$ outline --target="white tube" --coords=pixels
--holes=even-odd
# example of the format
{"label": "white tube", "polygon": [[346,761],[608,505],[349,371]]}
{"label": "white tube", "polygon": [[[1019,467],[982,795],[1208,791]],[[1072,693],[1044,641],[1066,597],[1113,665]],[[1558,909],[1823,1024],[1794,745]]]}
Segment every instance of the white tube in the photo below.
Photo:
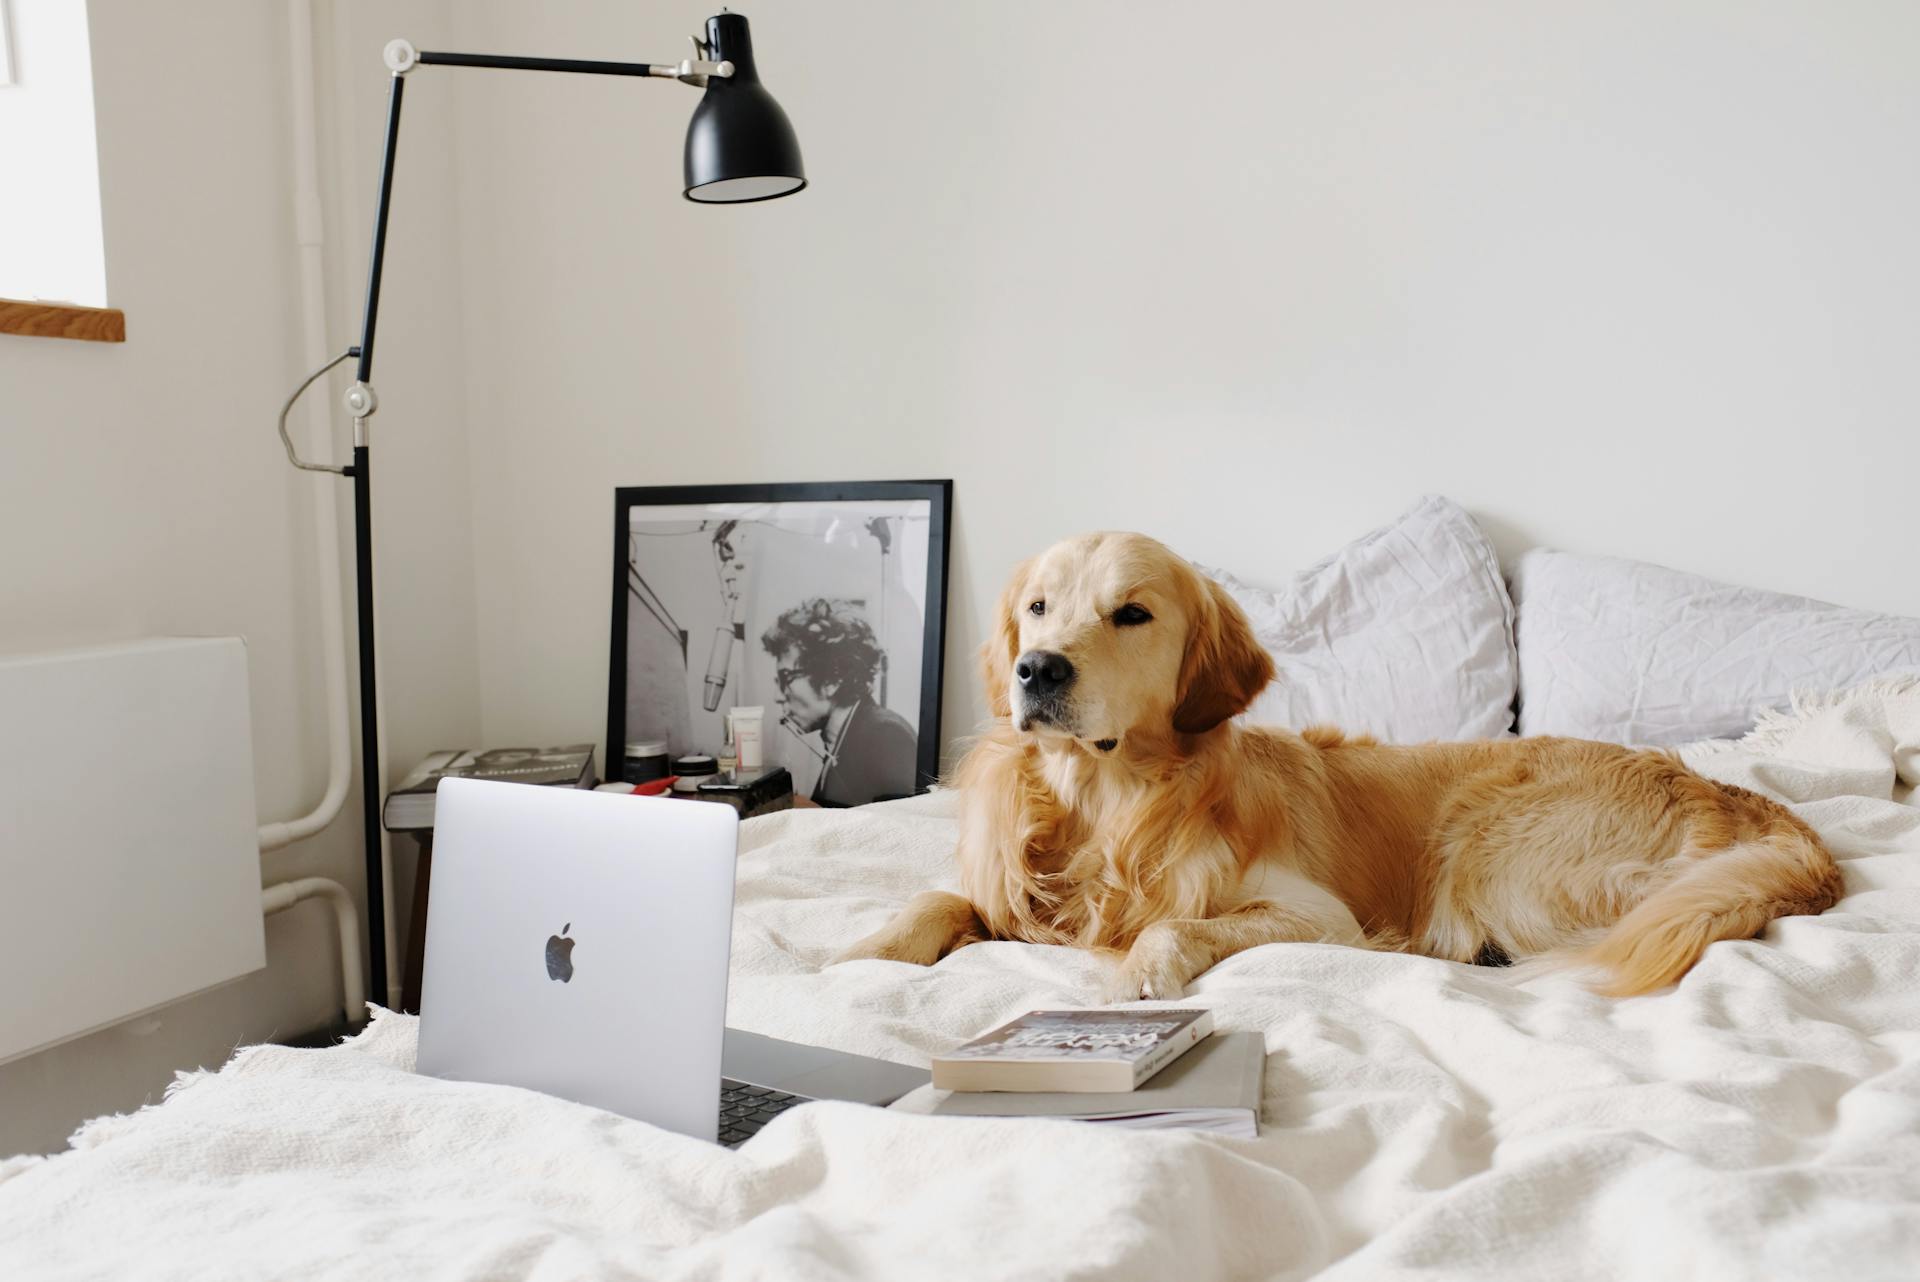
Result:
{"label": "white tube", "polygon": [[[321,831],[338,815],[346,799],[351,773],[342,596],[344,591],[333,474],[302,473],[313,497],[317,577],[328,724],[329,764],[326,791],[313,811],[298,819],[262,825],[258,833],[261,851],[275,850]],[[324,278],[324,229],[318,171],[311,0],[289,0],[289,71],[292,97],[294,212],[299,249],[302,311],[302,350],[316,363],[328,355]],[[329,397],[323,387],[308,394],[305,455],[316,460],[331,458]]]}
{"label": "white tube", "polygon": [[[289,24],[294,28],[295,66],[293,75],[297,178],[295,210],[302,256],[302,289],[308,349],[325,352],[326,340],[322,202],[320,193],[311,0],[294,0]],[[326,491],[319,537],[330,558],[332,593],[322,623],[328,640],[329,701],[333,711],[330,730],[334,747],[330,762],[329,789],[323,808],[332,806],[321,823],[329,822],[344,800],[350,773],[342,602],[345,594],[332,489]],[[398,950],[390,839],[383,826],[380,833],[382,893],[389,991],[379,997],[391,1010],[400,1008],[402,964]],[[376,629],[375,702],[379,732],[376,745],[376,778],[361,783],[379,795],[387,780],[386,721]],[[309,407],[309,447],[316,457],[331,457],[329,398],[315,395]],[[336,23],[343,16],[336,8]]]}
{"label": "white tube", "polygon": [[[263,854],[320,832],[338,815],[346,798],[351,775],[343,613],[344,588],[332,475],[306,473],[314,508],[316,561],[329,748],[328,781],[317,808],[298,819],[261,825],[258,839]],[[292,102],[296,234],[300,256],[303,350],[317,358],[327,352],[324,276],[324,227],[319,189],[311,0],[290,0],[288,53]],[[334,908],[341,958],[342,1008],[349,1025],[365,1018],[366,1000],[358,911],[350,894],[338,882],[316,877],[275,884],[262,890],[263,914],[271,916],[309,898],[326,897]],[[317,459],[331,457],[329,401],[323,390],[307,399],[306,456]]]}
{"label": "white tube", "polygon": [[361,957],[361,945],[357,908],[350,894],[338,883],[324,878],[304,878],[267,887],[262,892],[263,913],[269,916],[285,910],[306,899],[325,898],[332,904],[336,919],[342,963],[343,993],[343,1009],[350,1024],[361,1022],[367,1015]]}
{"label": "white tube", "polygon": [[764,709],[760,706],[737,706],[730,710],[729,717],[735,748],[737,769],[742,772],[763,769],[763,731]]}

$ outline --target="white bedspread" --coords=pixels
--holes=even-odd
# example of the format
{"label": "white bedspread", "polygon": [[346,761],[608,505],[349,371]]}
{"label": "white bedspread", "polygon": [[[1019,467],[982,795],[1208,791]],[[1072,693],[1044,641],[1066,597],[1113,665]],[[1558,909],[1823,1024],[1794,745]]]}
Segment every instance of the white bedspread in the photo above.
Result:
{"label": "white bedspread", "polygon": [[[1920,807],[1920,692],[1877,690],[1807,708],[1730,748],[1692,750],[1703,770],[1790,801],[1844,860],[1849,895],[1829,914],[1776,922],[1762,941],[1718,943],[1675,991],[1628,1001],[1604,1001],[1555,978],[1516,986],[1496,971],[1327,946],[1271,945],[1228,960],[1191,989],[1224,1027],[1264,1029],[1270,1056],[1260,1140],[1117,1132],[1070,1123],[916,1117],[929,1091],[888,1112],[826,1102],[794,1110],[736,1153],[525,1091],[424,1080],[412,1075],[413,1020],[383,1013],[361,1039],[333,1049],[245,1048],[222,1071],[183,1078],[162,1105],[89,1124],[64,1155],[0,1163],[0,1278],[982,1278],[1141,1277],[1868,1279],[1920,1278]],[[948,799],[937,796],[856,813],[796,812],[749,825],[741,864],[731,1021],[766,1033],[910,1061],[1033,1006],[1085,1003],[1096,989],[1097,961],[1067,950],[1001,943],[974,945],[931,969],[867,961],[821,970],[824,959],[921,887],[951,883]]]}

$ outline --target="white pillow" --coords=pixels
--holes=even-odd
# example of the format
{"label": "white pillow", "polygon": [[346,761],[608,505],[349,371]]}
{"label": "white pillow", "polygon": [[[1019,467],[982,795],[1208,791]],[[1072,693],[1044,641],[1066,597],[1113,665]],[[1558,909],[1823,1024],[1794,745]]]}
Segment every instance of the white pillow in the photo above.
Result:
{"label": "white pillow", "polygon": [[1538,550],[1521,557],[1513,577],[1520,669],[1519,729],[1523,735],[1552,734],[1644,745],[1663,745],[1745,733],[1763,710],[1788,706],[1795,688],[1830,690],[1896,671],[1920,668],[1920,620],[1885,615],[1724,583],[1658,566],[1621,559]]}
{"label": "white pillow", "polygon": [[1225,573],[1200,567],[1241,604],[1277,667],[1277,677],[1242,717],[1245,722],[1298,728],[1323,723],[1397,742],[1497,737],[1510,732],[1518,676],[1511,605],[1493,548],[1465,511],[1444,497],[1429,496],[1390,525],[1372,532],[1274,591],[1248,585]]}

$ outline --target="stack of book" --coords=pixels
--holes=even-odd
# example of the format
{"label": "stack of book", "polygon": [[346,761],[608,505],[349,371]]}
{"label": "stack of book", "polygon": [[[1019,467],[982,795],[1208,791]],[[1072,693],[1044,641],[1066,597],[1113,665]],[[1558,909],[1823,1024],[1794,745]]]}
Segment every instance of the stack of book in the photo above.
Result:
{"label": "stack of book", "polygon": [[1249,1138],[1257,1136],[1265,1063],[1265,1038],[1257,1032],[1214,1033],[1210,1010],[1138,1008],[1123,1010],[1034,1010],[932,1061],[934,1087],[953,1092],[935,1105],[935,1114],[975,1116],[1048,1116],[1134,1128],[1187,1128]]}
{"label": "stack of book", "polygon": [[428,756],[389,794],[383,809],[383,823],[389,831],[421,831],[433,828],[436,790],[441,777],[460,777],[590,789],[595,783],[594,746],[588,743],[549,748],[503,748],[483,750],[438,750]]}

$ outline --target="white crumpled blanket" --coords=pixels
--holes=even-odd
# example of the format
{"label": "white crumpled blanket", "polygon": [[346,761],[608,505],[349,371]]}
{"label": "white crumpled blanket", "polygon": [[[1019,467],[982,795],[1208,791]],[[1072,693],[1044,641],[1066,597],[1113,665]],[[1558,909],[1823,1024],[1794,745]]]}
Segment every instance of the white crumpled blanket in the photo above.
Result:
{"label": "white crumpled blanket", "polygon": [[[827,1102],[796,1109],[736,1153],[535,1093],[414,1077],[412,1019],[383,1012],[356,1042],[325,1050],[247,1047],[220,1071],[183,1077],[161,1105],[89,1123],[64,1155],[0,1163],[0,1278],[1124,1278],[1911,1279],[1920,1276],[1920,807],[1920,690],[1867,689],[1776,718],[1742,743],[1689,750],[1701,769],[1792,802],[1843,859],[1849,895],[1825,916],[1777,921],[1763,940],[1718,943],[1675,991],[1627,1001],[1601,1000],[1558,978],[1516,984],[1497,971],[1329,946],[1273,945],[1230,958],[1191,989],[1224,1027],[1264,1029],[1270,1053],[1261,1139],[1122,1132],[1063,1122],[922,1117],[930,1088],[885,1111]],[[1089,1001],[1099,963],[1072,951],[1008,943],[974,945],[930,970],[874,961],[819,967],[918,888],[951,881],[949,798],[937,796],[854,813],[794,812],[748,825],[741,862],[731,1021],[766,1033],[909,1061],[1029,1008]]]}

